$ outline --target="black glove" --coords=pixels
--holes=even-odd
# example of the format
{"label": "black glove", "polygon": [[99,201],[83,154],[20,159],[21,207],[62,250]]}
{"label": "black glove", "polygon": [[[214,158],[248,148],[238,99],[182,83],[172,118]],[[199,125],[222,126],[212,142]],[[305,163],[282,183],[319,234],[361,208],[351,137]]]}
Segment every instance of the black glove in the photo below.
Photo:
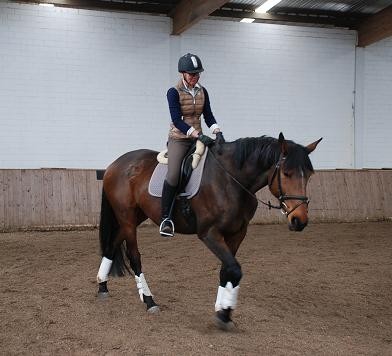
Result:
{"label": "black glove", "polygon": [[218,132],[217,134],[216,132],[216,137],[215,142],[219,145],[223,144],[224,142],[225,144],[225,140],[223,135],[222,132]]}
{"label": "black glove", "polygon": [[197,139],[203,143],[204,145],[208,147],[214,144],[214,140],[208,136],[201,134],[200,133]]}

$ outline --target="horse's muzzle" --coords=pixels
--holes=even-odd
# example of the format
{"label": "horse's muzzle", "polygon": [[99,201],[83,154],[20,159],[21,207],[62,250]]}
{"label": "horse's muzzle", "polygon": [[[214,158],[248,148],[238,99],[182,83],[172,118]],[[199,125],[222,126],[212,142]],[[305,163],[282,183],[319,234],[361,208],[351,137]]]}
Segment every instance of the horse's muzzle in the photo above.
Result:
{"label": "horse's muzzle", "polygon": [[307,225],[307,221],[303,222],[301,222],[299,218],[295,217],[293,217],[290,222],[289,225],[290,232],[291,231],[302,231]]}

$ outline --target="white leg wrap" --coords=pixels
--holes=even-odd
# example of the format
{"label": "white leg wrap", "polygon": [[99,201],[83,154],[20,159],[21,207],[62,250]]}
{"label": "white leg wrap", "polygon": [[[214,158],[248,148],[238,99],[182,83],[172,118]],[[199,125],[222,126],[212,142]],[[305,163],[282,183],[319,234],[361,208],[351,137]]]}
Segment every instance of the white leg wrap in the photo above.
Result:
{"label": "white leg wrap", "polygon": [[215,311],[219,311],[223,309],[235,309],[237,302],[239,290],[239,285],[234,288],[231,282],[227,282],[226,286],[224,287],[219,286],[218,289],[217,297],[215,305]]}
{"label": "white leg wrap", "polygon": [[152,296],[151,292],[149,288],[143,273],[141,273],[139,277],[135,275],[135,280],[139,293],[139,294],[141,301],[145,301],[143,299],[143,295],[148,296]]}
{"label": "white leg wrap", "polygon": [[221,302],[223,294],[225,290],[225,288],[221,286],[219,286],[218,289],[216,301],[215,306],[215,311],[223,310],[222,309]]}
{"label": "white leg wrap", "polygon": [[105,282],[108,280],[108,276],[112,265],[112,260],[109,259],[105,257],[103,257],[101,262],[97,276],[97,282],[100,283]]}

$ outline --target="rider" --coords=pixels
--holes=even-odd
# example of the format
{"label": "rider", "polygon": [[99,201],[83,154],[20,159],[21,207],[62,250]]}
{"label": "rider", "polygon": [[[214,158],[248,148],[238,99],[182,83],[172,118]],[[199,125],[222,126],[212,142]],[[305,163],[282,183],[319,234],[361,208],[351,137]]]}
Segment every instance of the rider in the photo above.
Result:
{"label": "rider", "polygon": [[179,59],[178,66],[178,70],[181,74],[181,78],[176,86],[169,89],[167,93],[167,97],[172,123],[171,121],[167,146],[168,150],[168,169],[162,192],[161,209],[162,207],[162,221],[160,227],[160,234],[163,236],[174,236],[174,225],[171,219],[171,207],[176,194],[177,187],[179,179],[181,164],[183,158],[196,139],[208,145],[213,142],[211,138],[202,134],[200,117],[202,113],[205,121],[205,122],[213,134],[216,134],[216,143],[220,144],[224,142],[223,136],[211,110],[208,91],[198,83],[200,77],[200,73],[204,71],[200,58],[196,55],[188,53]]}

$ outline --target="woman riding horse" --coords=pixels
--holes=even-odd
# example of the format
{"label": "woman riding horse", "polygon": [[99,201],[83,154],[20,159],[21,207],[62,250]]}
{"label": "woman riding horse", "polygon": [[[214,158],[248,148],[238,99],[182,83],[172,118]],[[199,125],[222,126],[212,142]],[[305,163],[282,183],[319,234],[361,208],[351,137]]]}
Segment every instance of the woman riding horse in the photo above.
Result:
{"label": "woman riding horse", "polygon": [[[240,280],[242,276],[241,268],[235,256],[238,249],[246,234],[248,225],[255,213],[258,203],[255,193],[266,185],[279,202],[279,207],[287,217],[290,230],[302,231],[308,222],[308,198],[306,194],[306,188],[309,177],[313,174],[313,168],[308,155],[314,150],[321,139],[306,146],[287,141],[281,133],[278,139],[267,137],[245,138],[221,145],[219,149],[213,146],[207,153],[201,184],[198,192],[190,201],[190,206],[196,217],[192,222],[184,217],[177,206],[173,213],[178,233],[196,234],[221,262],[220,280],[215,307],[217,320],[221,328],[226,329],[232,327],[231,312],[236,307]],[[141,258],[138,248],[136,229],[147,217],[159,225],[161,216],[161,199],[148,194],[148,185],[152,174],[157,164],[157,152],[145,149],[129,152],[119,158],[109,166],[105,173],[103,181],[102,203],[100,227],[100,241],[102,253],[102,259],[97,278],[99,285],[99,296],[103,297],[108,295],[107,283],[109,274],[122,276],[129,270],[127,258],[134,273],[141,301],[145,303],[149,312],[159,311],[142,270]]]}
{"label": "woman riding horse", "polygon": [[172,121],[170,128],[168,142],[168,169],[162,192],[160,234],[165,237],[172,237],[174,234],[174,225],[171,214],[173,202],[177,191],[182,160],[196,139],[197,139],[209,145],[213,141],[207,136],[202,135],[202,131],[200,119],[201,114],[203,114],[204,119],[211,132],[216,135],[218,143],[223,143],[224,139],[219,127],[211,110],[210,105],[209,96],[207,90],[198,83],[200,77],[200,73],[204,71],[200,58],[196,55],[188,53],[180,58],[178,64],[178,70],[181,74],[181,78],[177,85],[169,89],[167,93],[167,98]]}

